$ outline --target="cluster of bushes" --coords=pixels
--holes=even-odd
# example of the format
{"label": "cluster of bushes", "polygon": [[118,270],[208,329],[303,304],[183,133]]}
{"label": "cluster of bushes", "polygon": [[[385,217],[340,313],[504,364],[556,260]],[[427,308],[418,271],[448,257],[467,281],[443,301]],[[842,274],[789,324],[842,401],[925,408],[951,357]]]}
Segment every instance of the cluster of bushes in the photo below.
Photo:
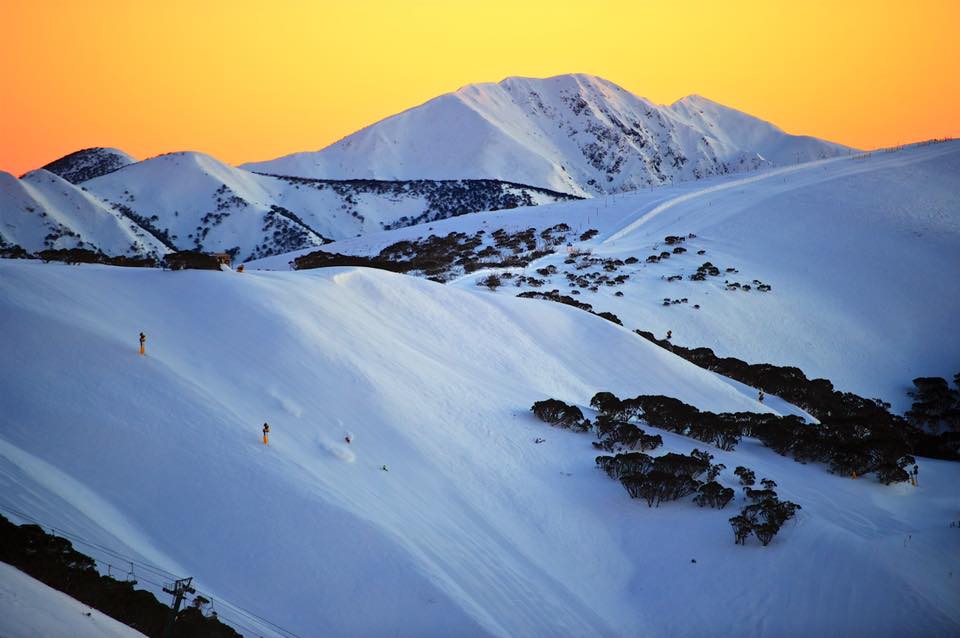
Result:
{"label": "cluster of bushes", "polygon": [[609,392],[599,392],[591,400],[590,404],[601,416],[617,421],[627,421],[641,418],[650,425],[711,444],[725,451],[733,450],[740,439],[744,428],[774,415],[747,413],[729,413],[717,414],[701,411],[676,399],[658,395],[643,395],[630,399],[621,400]]}
{"label": "cluster of bushes", "polygon": [[709,276],[720,276],[720,269],[708,261],[700,265],[697,269],[696,273],[690,275],[690,280],[697,281],[704,281]]}
{"label": "cluster of bushes", "polygon": [[[708,506],[721,508],[725,506],[733,496],[733,490],[721,486],[714,480],[722,469],[723,465],[711,465],[712,455],[695,449],[688,455],[669,453],[655,458],[641,452],[632,452],[610,456],[599,456],[595,458],[596,465],[612,478],[621,482],[631,498],[640,498],[646,501],[649,507],[658,507],[662,502],[676,500],[697,493],[695,500],[700,507]],[[698,480],[702,475],[706,480]]]}
{"label": "cluster of bushes", "polygon": [[479,231],[472,236],[459,232],[453,232],[443,237],[432,235],[424,239],[400,241],[383,248],[377,256],[362,256],[346,255],[318,250],[294,259],[294,268],[298,270],[338,266],[358,266],[375,268],[402,273],[418,271],[429,277],[441,278],[454,264],[462,264],[474,256],[475,249],[482,244],[483,231]]}
{"label": "cluster of bushes", "polygon": [[[246,260],[247,261],[284,253],[316,245],[318,237],[321,243],[329,243],[330,240],[317,233],[304,223],[295,213],[281,206],[271,205],[270,209],[264,213],[262,229],[264,239],[256,245]],[[204,228],[204,238],[208,229]]]}
{"label": "cluster of bushes", "polygon": [[[644,413],[644,399],[665,399],[669,402],[677,400],[664,397],[639,397],[635,400],[621,401],[609,392],[596,394],[591,404],[599,413],[594,425],[586,418],[578,407],[553,399],[536,402],[531,409],[538,418],[554,426],[579,432],[596,431],[598,441],[593,443],[594,447],[616,454],[596,456],[595,464],[611,478],[620,482],[631,497],[644,500],[649,507],[658,507],[662,502],[678,500],[691,495],[697,506],[724,509],[735,497],[734,489],[721,485],[716,479],[726,467],[722,464],[713,464],[713,455],[695,448],[689,455],[670,453],[654,457],[645,453],[662,445],[662,437],[648,435],[640,428],[625,420]],[[776,483],[768,479],[761,480],[761,489],[755,489],[756,477],[752,470],[738,466],[734,472],[744,489],[748,503],[739,514],[729,519],[735,535],[735,543],[744,545],[749,535],[754,534],[764,547],[769,544],[783,526],[800,508],[799,504],[780,500],[775,491]],[[671,419],[664,416],[664,423]]]}
{"label": "cluster of bushes", "polygon": [[661,435],[649,435],[639,427],[629,422],[612,418],[606,415],[602,414],[597,417],[594,429],[599,441],[592,442],[594,447],[608,452],[620,452],[628,450],[638,450],[645,452],[653,450],[661,446],[663,442]]}
{"label": "cluster of bushes", "polygon": [[562,295],[556,289],[548,292],[528,291],[516,295],[521,298],[526,298],[543,299],[552,301],[575,307],[622,326],[622,321],[615,314],[608,312],[594,312],[591,304],[580,302],[568,296]]}
{"label": "cluster of bushes", "polygon": [[[11,565],[53,588],[58,590],[151,637],[161,638],[171,608],[161,603],[150,592],[134,589],[137,581],[121,581],[99,574],[93,559],[75,550],[69,540],[47,534],[37,525],[15,525],[0,514],[0,561]],[[201,610],[203,600],[198,597],[193,605],[179,612],[174,622],[172,636],[179,638],[240,638],[240,634],[218,620],[215,615],[205,616]]]}
{"label": "cluster of bushes", "polygon": [[357,202],[356,196],[368,193],[393,199],[401,197],[424,200],[424,208],[419,214],[402,216],[393,223],[383,224],[383,230],[389,230],[439,220],[479,211],[489,211],[536,205],[534,195],[554,201],[565,201],[582,199],[576,196],[547,189],[517,183],[488,179],[442,180],[375,180],[365,179],[337,180],[319,179],[259,173],[282,181],[299,188],[303,187],[318,190],[330,189],[340,196],[348,214],[362,221],[362,217],[355,209]]}
{"label": "cluster of bushes", "polygon": [[553,399],[546,399],[533,404],[531,410],[537,418],[551,425],[580,432],[587,432],[591,427],[591,422],[585,418],[582,412],[577,406],[569,405],[559,400]]}
{"label": "cluster of bushes", "polygon": [[132,220],[147,232],[153,236],[170,250],[177,250],[173,237],[169,234],[169,229],[156,227],[153,222],[158,221],[157,215],[148,217],[141,215],[128,206],[119,202],[109,202],[112,209],[121,213]]}
{"label": "cluster of bushes", "polygon": [[[511,234],[502,228],[491,233],[492,245],[484,245],[485,230],[480,230],[472,235],[460,232],[452,232],[444,236],[431,235],[426,238],[399,241],[384,248],[375,256],[356,256],[337,254],[320,250],[295,258],[294,269],[305,269],[336,266],[361,266],[377,268],[403,273],[416,272],[434,281],[445,282],[453,270],[459,268],[467,273],[486,268],[526,267],[531,262],[554,252],[552,247],[537,249],[536,228],[531,228]],[[548,244],[556,243],[552,239]]]}
{"label": "cluster of bushes", "polygon": [[[566,272],[565,275],[571,288],[581,287],[596,292],[601,284],[608,286],[616,286],[621,285],[629,279],[630,275],[625,273],[617,275],[613,277],[599,272],[591,272],[580,274],[570,272]],[[617,265],[613,262],[606,261],[603,266],[603,269],[608,272],[616,271]],[[584,269],[592,265],[587,261],[577,266],[577,270]]]}
{"label": "cluster of bushes", "polygon": [[[69,264],[86,263],[97,263],[117,266],[132,267],[159,267],[160,263],[154,257],[133,257],[121,256],[111,257],[99,251],[76,248],[70,249],[53,249],[43,250],[37,253],[36,257],[46,262],[55,261]],[[26,258],[30,256],[24,251]]]}
{"label": "cluster of bushes", "polygon": [[[686,348],[665,340],[659,340],[650,332],[635,330],[637,334],[697,365],[777,396],[801,408],[819,420],[823,426],[832,426],[839,431],[857,425],[883,437],[898,436],[905,438],[912,454],[951,460],[960,460],[960,435],[953,433],[933,435],[890,412],[888,404],[878,399],[866,399],[853,393],[837,391],[828,379],[808,379],[800,369],[792,366],[777,366],[770,364],[750,364],[734,357],[719,357],[709,348]],[[935,382],[942,389],[943,384]]]}
{"label": "cluster of bushes", "polygon": [[642,419],[650,425],[712,444],[725,451],[733,450],[742,436],[754,437],[779,454],[790,455],[799,462],[823,462],[833,473],[856,477],[873,473],[885,484],[911,480],[906,468],[915,463],[910,442],[905,433],[884,422],[833,419],[817,425],[805,423],[800,417],[748,412],[716,413],[701,411],[674,398],[657,395],[649,395],[623,400],[608,392],[600,392],[591,399],[591,406],[601,414],[616,420]]}
{"label": "cluster of bushes", "polygon": [[790,520],[802,506],[792,502],[780,500],[775,490],[776,482],[765,478],[761,482],[762,489],[755,489],[755,472],[739,465],[734,472],[739,478],[749,502],[739,514],[729,519],[735,535],[735,544],[745,544],[751,533],[765,546],[771,542],[786,521]]}
{"label": "cluster of bushes", "polygon": [[[749,284],[741,284],[738,282],[725,281],[725,289],[729,291],[741,290],[742,291],[749,292],[753,287]],[[753,284],[759,292],[768,292],[772,291],[772,286],[755,279]],[[727,271],[730,272],[731,270],[735,271],[735,269],[728,268]]]}

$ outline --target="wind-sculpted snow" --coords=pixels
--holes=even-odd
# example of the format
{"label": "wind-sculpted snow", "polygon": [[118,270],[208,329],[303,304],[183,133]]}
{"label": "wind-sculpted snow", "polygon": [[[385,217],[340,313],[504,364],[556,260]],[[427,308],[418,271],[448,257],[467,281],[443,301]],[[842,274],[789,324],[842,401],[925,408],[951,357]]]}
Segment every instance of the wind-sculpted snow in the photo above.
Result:
{"label": "wind-sculpted snow", "polygon": [[638,188],[847,154],[851,149],[813,138],[788,135],[771,124],[694,95],[669,106],[658,106],[602,78],[578,74],[541,79],[511,77],[499,82],[470,85],[372,125],[320,151],[295,154],[269,161],[245,164],[249,170],[317,178],[420,179],[489,178],[519,182],[579,195],[621,192]]}

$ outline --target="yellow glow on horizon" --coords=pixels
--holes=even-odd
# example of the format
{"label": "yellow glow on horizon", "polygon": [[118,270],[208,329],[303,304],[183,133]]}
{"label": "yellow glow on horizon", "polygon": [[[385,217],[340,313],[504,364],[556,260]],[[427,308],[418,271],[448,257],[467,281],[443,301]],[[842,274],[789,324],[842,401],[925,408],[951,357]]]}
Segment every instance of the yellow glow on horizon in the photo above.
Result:
{"label": "yellow glow on horizon", "polygon": [[844,2],[641,2],[583,1],[391,2],[356,0],[349,2],[135,2],[116,0],[69,2],[0,0],[0,16],[6,27],[0,41],[0,169],[18,174],[85,146],[117,146],[139,158],[176,150],[200,150],[232,163],[268,159],[291,152],[319,149],[373,122],[466,84],[517,75],[541,77],[579,71],[602,76],[657,103],[668,103],[694,92],[770,121],[791,133],[809,134],[864,149],[935,137],[960,136],[960,2],[955,0]]}

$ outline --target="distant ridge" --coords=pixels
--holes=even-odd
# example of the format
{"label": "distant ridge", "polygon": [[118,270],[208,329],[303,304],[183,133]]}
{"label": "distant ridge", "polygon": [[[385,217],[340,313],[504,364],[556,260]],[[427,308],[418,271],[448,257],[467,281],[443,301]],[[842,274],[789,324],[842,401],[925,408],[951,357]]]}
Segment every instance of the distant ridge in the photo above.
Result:
{"label": "distant ridge", "polygon": [[811,137],[789,135],[772,124],[698,96],[688,96],[668,106],[657,105],[597,76],[573,74],[542,79],[511,77],[497,83],[472,84],[385,119],[316,152],[297,153],[266,162],[243,164],[249,170],[317,178],[429,179],[486,178],[518,182],[583,196],[621,191],[773,165],[800,162],[846,154],[852,149]]}

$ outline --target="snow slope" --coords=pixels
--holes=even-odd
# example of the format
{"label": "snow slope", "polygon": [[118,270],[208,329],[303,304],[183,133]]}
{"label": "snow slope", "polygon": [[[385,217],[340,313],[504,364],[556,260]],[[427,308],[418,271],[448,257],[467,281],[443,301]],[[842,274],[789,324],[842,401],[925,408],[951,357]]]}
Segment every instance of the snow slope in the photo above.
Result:
{"label": "snow slope", "polygon": [[[543,229],[562,222],[570,225],[576,236],[593,227],[600,231],[594,239],[574,245],[599,257],[617,259],[638,258],[640,263],[622,266],[610,275],[630,274],[623,286],[600,286],[596,292],[570,284],[563,273],[602,272],[599,265],[581,271],[563,263],[565,252],[533,262],[524,273],[538,277],[534,270],[553,264],[560,270],[538,290],[557,289],[601,310],[613,312],[629,327],[652,331],[661,339],[671,329],[674,342],[689,347],[708,346],[722,356],[734,356],[749,362],[799,366],[809,377],[825,377],[844,390],[889,401],[900,411],[908,409],[910,380],[918,376],[953,376],[960,367],[960,342],[954,327],[960,308],[960,144],[955,141],[757,172],[749,176],[720,178],[578,202],[445,221],[331,244],[325,250],[351,254],[371,254],[396,241],[455,231]],[[654,264],[644,263],[648,256],[673,249],[662,241],[669,235],[687,236],[690,232],[698,236],[682,244],[688,252]],[[706,260],[721,268],[721,275],[700,283],[688,279]],[[292,254],[256,263],[251,267],[286,268]],[[471,288],[490,271],[484,269],[461,279],[457,285]],[[751,292],[725,290],[725,281],[751,285]],[[772,285],[771,293],[756,292],[753,279]],[[513,295],[530,287],[505,286],[498,294]],[[663,298],[689,301],[663,307]],[[682,275],[681,281],[666,281],[672,275]]]}
{"label": "snow slope", "polygon": [[5,638],[27,638],[69,636],[76,638],[130,638],[143,637],[141,633],[50,587],[9,565],[0,562],[0,634]]}
{"label": "snow slope", "polygon": [[[742,463],[778,481],[780,494],[805,508],[769,548],[734,546],[725,511],[705,511],[683,502],[648,510],[594,468],[590,436],[549,429],[528,413],[533,401],[551,396],[583,405],[600,388],[621,394],[666,393],[708,410],[789,410],[789,406],[756,404],[751,390],[706,372],[604,320],[558,304],[515,299],[373,270],[334,269],[306,272],[181,272],[0,261],[0,389],[0,491],[2,504],[182,575],[196,576],[200,590],[232,601],[300,635],[590,635],[947,636],[960,629],[960,594],[955,531],[946,526],[956,515],[960,464],[921,460],[921,487],[890,487],[832,476],[821,467],[797,464],[745,440],[735,453],[712,452],[730,468]],[[664,433],[665,449],[687,452],[704,444]],[[136,355],[137,331],[147,332],[148,357]],[[258,441],[262,421],[272,424],[269,447]]]}
{"label": "snow slope", "polygon": [[307,177],[396,179],[494,178],[540,186],[579,195],[618,192],[646,186],[752,169],[764,165],[813,160],[847,153],[851,149],[820,140],[789,135],[771,124],[697,96],[688,97],[670,106],[658,106],[602,78],[579,73],[542,79],[510,77],[499,83],[472,84],[372,125],[320,151],[295,154],[269,161],[245,164],[251,170]]}

